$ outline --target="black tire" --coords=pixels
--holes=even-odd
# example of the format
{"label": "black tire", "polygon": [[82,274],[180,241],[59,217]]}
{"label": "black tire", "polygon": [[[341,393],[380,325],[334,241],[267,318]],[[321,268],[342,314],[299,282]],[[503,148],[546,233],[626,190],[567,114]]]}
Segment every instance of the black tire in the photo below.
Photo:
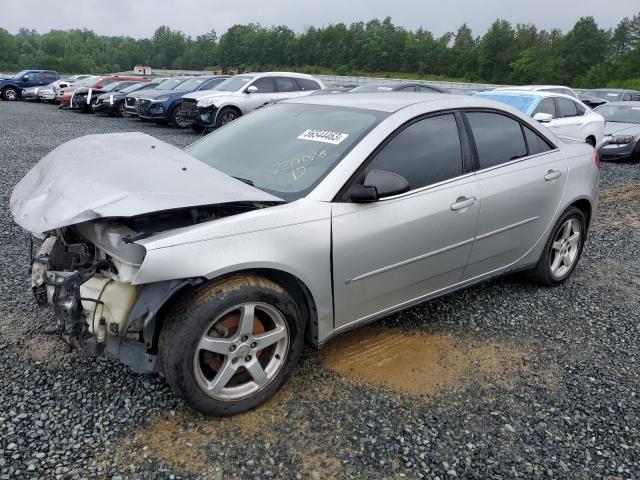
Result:
{"label": "black tire", "polygon": [[173,107],[170,113],[170,123],[174,128],[183,129],[188,128],[191,124],[191,122],[184,122],[181,117],[180,110],[181,104],[179,103]]}
{"label": "black tire", "polygon": [[639,163],[640,161],[640,142],[639,140],[630,158],[630,162],[633,163]]}
{"label": "black tire", "polygon": [[238,111],[234,108],[228,107],[224,107],[217,113],[215,123],[215,129],[219,128],[235,120],[241,116]]}
{"label": "black tire", "polygon": [[[575,207],[570,207],[559,218],[551,232],[545,245],[544,250],[538,262],[531,272],[535,281],[541,285],[546,286],[557,286],[565,282],[573,272],[580,259],[586,239],[587,233],[587,225],[585,215],[581,210]],[[567,271],[558,276],[552,272],[552,263],[555,257],[554,244],[558,236],[560,231],[570,220],[575,220],[580,229],[580,233],[579,242],[577,246],[577,253],[570,266]]]}
{"label": "black tire", "polygon": [[20,97],[19,91],[12,87],[8,87],[3,90],[2,94],[2,98],[7,101],[15,101],[19,99]]}
{"label": "black tire", "polygon": [[[297,304],[285,290],[270,280],[252,275],[235,275],[208,283],[179,301],[166,316],[159,338],[159,351],[161,366],[167,381],[174,393],[184,400],[188,406],[206,415],[219,416],[235,415],[257,407],[267,401],[279,390],[292,374],[298,362],[302,349],[305,326]],[[197,346],[203,334],[208,331],[212,322],[231,309],[249,302],[259,302],[277,310],[286,324],[288,335],[287,351],[281,356],[275,355],[280,365],[270,380],[248,397],[234,400],[220,400],[209,395],[199,385],[197,375],[200,367]],[[230,380],[240,375],[247,375],[247,370],[238,370]],[[221,361],[230,360],[233,355],[246,355],[227,353]],[[269,361],[268,347],[260,352],[266,352],[264,360]],[[256,351],[254,360],[260,356]]]}
{"label": "black tire", "polygon": [[120,117],[125,117],[126,115],[126,106],[124,102],[123,102],[119,104],[118,107],[116,111],[116,115]]}

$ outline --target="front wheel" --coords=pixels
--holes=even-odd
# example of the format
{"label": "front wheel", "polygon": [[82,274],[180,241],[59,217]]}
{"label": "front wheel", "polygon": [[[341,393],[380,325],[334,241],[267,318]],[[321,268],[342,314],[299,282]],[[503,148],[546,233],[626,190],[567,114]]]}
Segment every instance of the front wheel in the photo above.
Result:
{"label": "front wheel", "polygon": [[558,220],[546,244],[543,252],[536,266],[532,272],[536,281],[544,286],[556,286],[567,280],[574,270],[582,253],[587,234],[585,214],[577,208],[571,206]]}
{"label": "front wheel", "polygon": [[179,104],[172,109],[170,116],[170,122],[175,128],[182,129],[188,128],[192,124],[191,120],[187,118],[183,115],[181,105]]}
{"label": "front wheel", "polygon": [[241,116],[235,108],[225,107],[217,114],[215,124],[215,128],[219,128],[227,124],[232,122]]}
{"label": "front wheel", "polygon": [[2,93],[3,100],[12,101],[18,100],[19,96],[18,92],[15,88],[11,87],[7,87]]}
{"label": "front wheel", "polygon": [[168,315],[160,335],[159,352],[164,374],[173,391],[191,407],[205,414],[219,416],[233,415],[255,408],[270,399],[282,386],[291,375],[299,359],[303,342],[304,324],[297,305],[293,299],[283,288],[267,279],[251,275],[227,277],[206,285],[178,303]]}

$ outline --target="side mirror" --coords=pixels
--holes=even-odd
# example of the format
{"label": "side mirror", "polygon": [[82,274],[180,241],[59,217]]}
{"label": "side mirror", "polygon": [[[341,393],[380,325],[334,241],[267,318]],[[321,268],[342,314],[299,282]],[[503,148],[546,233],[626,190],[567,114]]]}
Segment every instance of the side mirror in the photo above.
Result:
{"label": "side mirror", "polygon": [[29,80],[29,76],[28,75],[24,75],[22,78],[22,81],[27,81]]}
{"label": "side mirror", "polygon": [[246,91],[247,94],[256,93],[258,92],[258,88],[257,87],[252,85],[247,88]]}
{"label": "side mirror", "polygon": [[379,200],[379,199],[407,192],[410,188],[409,182],[402,176],[391,172],[379,170],[371,170],[367,175],[362,184],[357,184],[353,185],[348,194],[348,198],[353,202],[360,203],[374,202]]}
{"label": "side mirror", "polygon": [[547,123],[552,121],[553,120],[553,116],[551,114],[539,112],[540,113],[536,113],[533,117],[533,119],[541,123]]}

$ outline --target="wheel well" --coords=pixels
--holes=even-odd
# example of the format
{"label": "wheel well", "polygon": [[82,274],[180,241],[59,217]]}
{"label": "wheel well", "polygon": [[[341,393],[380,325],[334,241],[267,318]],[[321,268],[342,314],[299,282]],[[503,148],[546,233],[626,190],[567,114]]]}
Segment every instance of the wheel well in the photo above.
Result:
{"label": "wheel well", "polygon": [[582,211],[586,219],[587,229],[589,228],[591,219],[592,212],[592,208],[591,204],[587,199],[581,199],[574,202],[571,206],[575,207]]}
{"label": "wheel well", "polygon": [[[228,276],[233,275],[252,274],[264,277],[276,283],[286,290],[294,299],[299,307],[305,323],[305,338],[314,345],[318,345],[318,320],[316,304],[308,288],[303,282],[293,275],[283,271],[272,269],[252,269],[233,272],[209,281],[216,281]],[[151,350],[153,353],[157,352],[158,339],[163,326],[164,320],[167,314],[171,309],[175,305],[187,294],[207,283],[206,281],[196,285],[186,285],[173,293],[164,303],[160,308],[155,316],[153,330],[153,340]]]}
{"label": "wheel well", "polygon": [[595,148],[596,144],[596,140],[595,136],[591,135],[590,135],[586,138],[586,142],[590,144]]}

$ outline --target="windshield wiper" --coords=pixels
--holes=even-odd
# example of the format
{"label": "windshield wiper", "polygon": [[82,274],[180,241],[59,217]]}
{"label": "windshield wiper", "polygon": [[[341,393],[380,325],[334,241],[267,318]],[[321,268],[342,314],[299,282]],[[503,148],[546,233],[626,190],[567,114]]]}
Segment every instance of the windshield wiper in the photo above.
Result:
{"label": "windshield wiper", "polygon": [[242,182],[251,186],[255,186],[254,182],[248,179],[243,178],[235,176],[232,177]]}

